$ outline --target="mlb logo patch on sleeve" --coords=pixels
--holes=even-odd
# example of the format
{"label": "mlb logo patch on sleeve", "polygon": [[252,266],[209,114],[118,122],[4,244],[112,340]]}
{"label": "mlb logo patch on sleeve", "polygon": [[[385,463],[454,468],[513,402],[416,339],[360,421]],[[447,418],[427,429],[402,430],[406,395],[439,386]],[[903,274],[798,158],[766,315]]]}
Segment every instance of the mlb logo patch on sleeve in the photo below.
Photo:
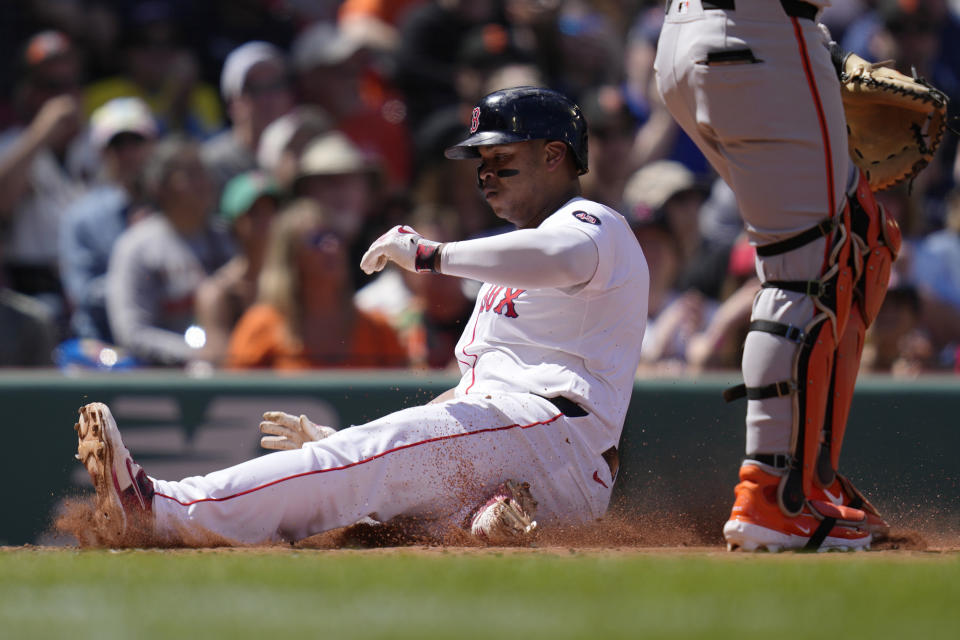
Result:
{"label": "mlb logo patch on sleeve", "polygon": [[600,225],[601,221],[597,217],[582,210],[573,211],[572,215],[576,218],[583,222],[588,223],[594,225]]}

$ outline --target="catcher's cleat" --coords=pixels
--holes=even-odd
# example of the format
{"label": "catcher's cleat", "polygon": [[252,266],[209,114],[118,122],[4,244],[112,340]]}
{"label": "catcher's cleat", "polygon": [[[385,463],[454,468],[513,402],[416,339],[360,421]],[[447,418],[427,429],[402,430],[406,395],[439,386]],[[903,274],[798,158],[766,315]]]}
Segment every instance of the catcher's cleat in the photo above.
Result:
{"label": "catcher's cleat", "polygon": [[78,452],[76,456],[86,467],[96,490],[96,523],[109,542],[120,542],[131,529],[149,521],[154,493],[153,483],[139,465],[135,463],[123,443],[115,421],[108,407],[102,403],[90,403],[79,410],[80,417],[75,429],[78,435]]}
{"label": "catcher's cleat", "polygon": [[884,539],[889,535],[890,527],[878,511],[848,479],[837,473],[834,480],[828,487],[822,488],[815,482],[813,487],[812,498],[839,506],[846,506],[861,510],[865,513],[866,521],[862,528],[869,532],[872,536],[874,542]]}
{"label": "catcher's cleat", "polygon": [[538,524],[533,519],[537,504],[530,491],[530,486],[528,482],[517,483],[508,479],[495,490],[493,496],[474,513],[470,520],[470,530],[472,535],[485,542],[496,544],[522,543],[531,540]]}
{"label": "catcher's cleat", "polygon": [[739,474],[740,481],[735,490],[736,498],[730,517],[722,530],[730,550],[778,552],[782,550],[837,551],[868,550],[873,537],[866,529],[866,514],[861,510],[845,506],[839,506],[817,500],[807,501],[798,515],[791,517],[784,514],[777,503],[777,490],[782,476],[776,468],[748,459],[741,467]]}

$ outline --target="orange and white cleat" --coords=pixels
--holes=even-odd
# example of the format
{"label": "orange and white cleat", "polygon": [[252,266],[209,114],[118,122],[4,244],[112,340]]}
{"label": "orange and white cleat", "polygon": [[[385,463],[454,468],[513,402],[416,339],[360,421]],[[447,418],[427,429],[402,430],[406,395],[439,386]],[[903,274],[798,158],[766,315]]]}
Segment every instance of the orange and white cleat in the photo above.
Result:
{"label": "orange and white cleat", "polygon": [[872,539],[870,532],[866,530],[866,513],[862,510],[818,500],[809,500],[800,513],[793,517],[785,515],[778,505],[777,490],[782,474],[780,469],[752,460],[745,460],[739,471],[740,483],[735,487],[736,498],[730,517],[722,530],[730,550],[778,552],[782,550],[835,551],[856,551],[869,549]]}
{"label": "orange and white cleat", "polygon": [[79,420],[74,427],[78,436],[78,451],[76,458],[83,463],[89,474],[96,490],[96,509],[95,522],[108,544],[121,544],[126,534],[134,527],[139,528],[151,518],[154,491],[153,484],[142,468],[136,463],[122,442],[118,428],[108,407],[102,403],[92,403],[81,407]]}
{"label": "orange and white cleat", "polygon": [[835,479],[827,488],[821,488],[815,480],[813,484],[812,498],[838,506],[846,506],[864,511],[866,515],[866,523],[864,527],[873,537],[874,543],[889,537],[890,526],[880,514],[879,512],[853,484],[847,477],[835,473]]}

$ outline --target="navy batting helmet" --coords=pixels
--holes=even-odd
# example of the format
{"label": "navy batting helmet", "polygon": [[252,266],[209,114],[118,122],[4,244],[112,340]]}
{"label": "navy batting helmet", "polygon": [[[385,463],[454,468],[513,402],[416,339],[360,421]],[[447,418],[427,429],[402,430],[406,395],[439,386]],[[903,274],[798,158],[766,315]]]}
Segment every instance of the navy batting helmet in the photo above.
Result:
{"label": "navy batting helmet", "polygon": [[588,172],[587,124],[578,106],[564,95],[549,89],[526,86],[501,90],[485,96],[473,110],[469,137],[445,151],[445,157],[452,159],[466,159],[480,157],[476,147],[540,139],[565,142],[571,150],[580,175]]}

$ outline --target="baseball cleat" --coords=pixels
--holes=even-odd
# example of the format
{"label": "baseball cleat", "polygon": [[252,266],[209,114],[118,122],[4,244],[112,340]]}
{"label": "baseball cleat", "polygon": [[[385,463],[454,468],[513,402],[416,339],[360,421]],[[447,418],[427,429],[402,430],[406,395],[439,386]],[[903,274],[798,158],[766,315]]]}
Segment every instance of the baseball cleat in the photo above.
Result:
{"label": "baseball cleat", "polygon": [[482,541],[494,544],[522,543],[531,540],[538,524],[533,519],[538,502],[531,495],[529,482],[516,483],[510,479],[497,487],[492,497],[474,513],[470,521],[471,534]]}
{"label": "baseball cleat", "polygon": [[76,458],[82,462],[89,474],[96,491],[96,512],[95,521],[107,538],[107,542],[120,542],[126,533],[133,527],[148,520],[152,510],[153,484],[140,465],[134,462],[129,452],[123,444],[117,425],[108,407],[102,403],[92,403],[79,408],[79,422],[74,426],[78,436],[78,451]]}
{"label": "baseball cleat", "polygon": [[866,515],[866,522],[864,529],[871,533],[874,542],[884,539],[889,535],[890,527],[878,511],[852,483],[848,478],[837,473],[834,480],[828,487],[822,488],[815,481],[813,486],[812,497],[823,502],[828,502],[838,506],[848,506],[864,511]]}
{"label": "baseball cleat", "polygon": [[[792,517],[784,514],[777,503],[777,491],[781,476],[775,468],[753,461],[746,461],[740,468],[740,481],[735,490],[736,498],[729,520],[724,525],[723,532],[729,550],[778,552],[783,550],[854,551],[869,549],[872,539],[870,532],[866,530],[867,519],[864,511],[817,500],[808,501],[798,515]],[[826,521],[834,524],[826,531],[821,531],[821,523]],[[822,541],[815,543],[822,536]]]}

